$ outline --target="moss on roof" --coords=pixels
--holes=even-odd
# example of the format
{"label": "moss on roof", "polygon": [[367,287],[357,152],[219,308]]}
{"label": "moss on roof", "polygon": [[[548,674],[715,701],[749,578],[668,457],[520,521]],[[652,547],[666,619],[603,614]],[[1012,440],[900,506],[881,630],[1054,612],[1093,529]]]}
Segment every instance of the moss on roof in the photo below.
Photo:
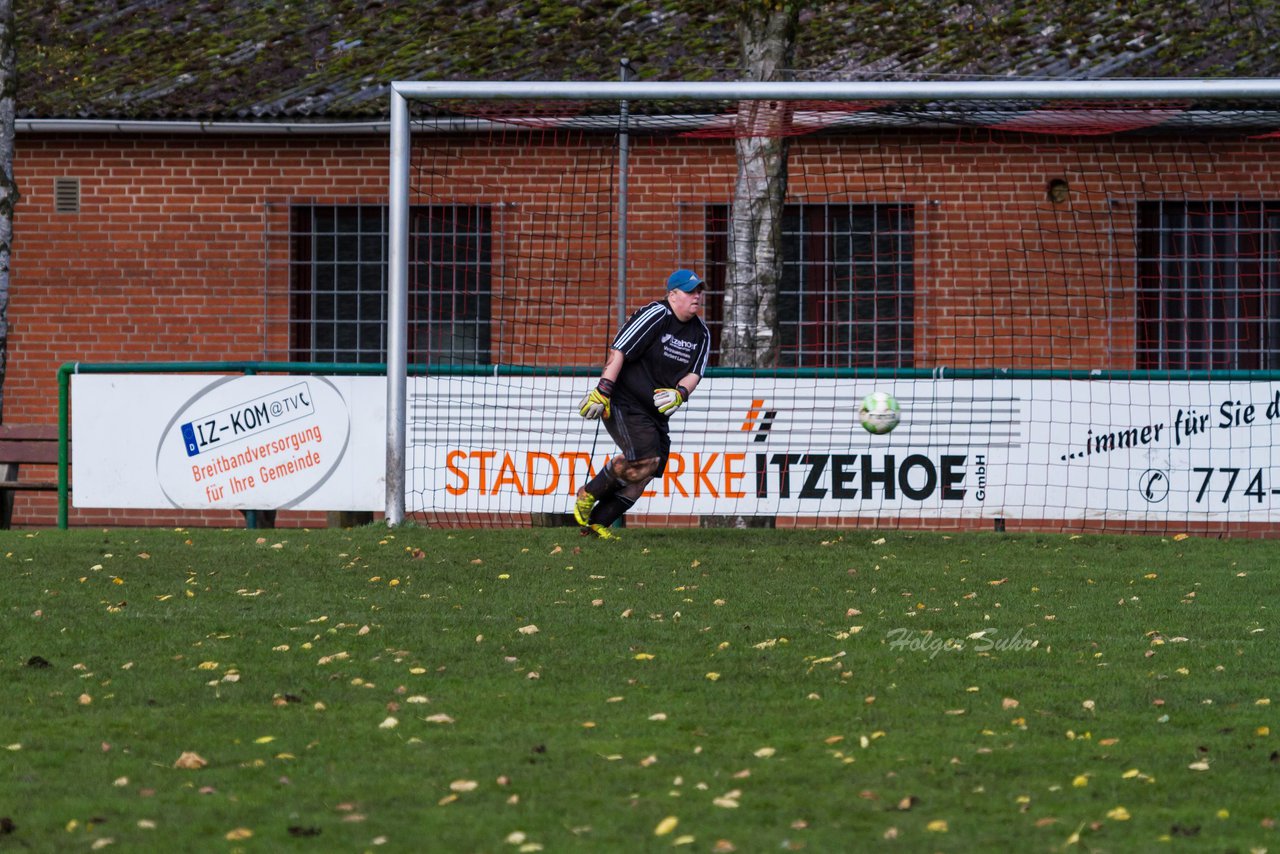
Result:
{"label": "moss on roof", "polygon": [[[569,0],[467,0],[451,3],[415,0],[24,0],[18,11],[19,117],[28,118],[259,120],[366,120],[386,117],[388,82],[399,79],[617,80],[620,59],[628,57],[643,80],[733,80],[739,76],[734,4],[716,0]],[[805,3],[799,31],[796,76],[800,79],[886,79],[947,76],[1104,77],[1280,77],[1280,15],[1275,0],[1031,0],[858,0]]]}

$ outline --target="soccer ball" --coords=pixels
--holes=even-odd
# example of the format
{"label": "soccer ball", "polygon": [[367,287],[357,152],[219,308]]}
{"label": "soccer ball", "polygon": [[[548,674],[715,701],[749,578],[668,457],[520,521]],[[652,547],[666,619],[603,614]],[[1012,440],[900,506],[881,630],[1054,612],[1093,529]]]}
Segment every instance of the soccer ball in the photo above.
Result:
{"label": "soccer ball", "polygon": [[900,407],[897,400],[887,392],[875,391],[865,396],[861,403],[858,415],[860,422],[864,429],[873,434],[887,434],[899,424],[901,417]]}

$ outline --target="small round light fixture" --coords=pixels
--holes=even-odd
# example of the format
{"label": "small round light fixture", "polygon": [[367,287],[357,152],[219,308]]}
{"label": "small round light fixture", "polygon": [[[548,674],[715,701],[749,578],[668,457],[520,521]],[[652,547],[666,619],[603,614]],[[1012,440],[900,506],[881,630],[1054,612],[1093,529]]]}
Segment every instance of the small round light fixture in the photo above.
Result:
{"label": "small round light fixture", "polygon": [[1060,178],[1056,178],[1049,181],[1047,188],[1047,197],[1050,202],[1057,204],[1063,203],[1068,200],[1069,192],[1069,186],[1066,180]]}

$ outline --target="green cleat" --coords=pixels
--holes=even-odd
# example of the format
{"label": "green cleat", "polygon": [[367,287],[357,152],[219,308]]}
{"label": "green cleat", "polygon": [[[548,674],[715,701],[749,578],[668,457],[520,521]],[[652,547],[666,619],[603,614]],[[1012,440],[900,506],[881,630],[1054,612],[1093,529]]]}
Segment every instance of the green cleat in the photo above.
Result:
{"label": "green cleat", "polygon": [[617,534],[613,533],[609,527],[599,524],[592,523],[589,528],[596,534],[598,538],[608,540],[616,540],[621,538]]}
{"label": "green cleat", "polygon": [[598,500],[588,493],[583,492],[576,500],[573,509],[573,513],[575,520],[582,528],[586,529],[592,527],[589,517],[592,509]]}

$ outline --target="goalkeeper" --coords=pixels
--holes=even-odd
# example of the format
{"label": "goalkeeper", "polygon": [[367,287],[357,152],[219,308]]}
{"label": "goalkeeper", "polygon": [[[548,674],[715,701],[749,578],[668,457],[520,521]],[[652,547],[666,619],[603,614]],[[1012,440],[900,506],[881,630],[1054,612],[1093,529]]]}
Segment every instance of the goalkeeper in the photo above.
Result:
{"label": "goalkeeper", "polygon": [[681,268],[668,277],[665,298],[648,303],[629,318],[615,336],[598,383],[579,403],[579,415],[590,420],[601,419],[621,452],[577,492],[573,513],[584,534],[593,532],[605,540],[615,537],[608,528],[632,507],[641,496],[649,483],[663,472],[670,452],[668,421],[672,414],[690,398],[706,369],[710,348],[710,333],[701,316],[705,284],[693,271]]}

